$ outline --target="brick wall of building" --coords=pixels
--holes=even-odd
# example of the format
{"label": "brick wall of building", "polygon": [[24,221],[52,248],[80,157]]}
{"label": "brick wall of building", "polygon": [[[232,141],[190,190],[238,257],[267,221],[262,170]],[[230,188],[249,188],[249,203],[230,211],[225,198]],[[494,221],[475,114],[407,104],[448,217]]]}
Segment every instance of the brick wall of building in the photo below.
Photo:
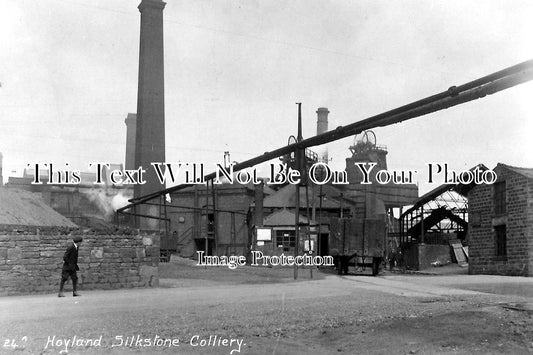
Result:
{"label": "brick wall of building", "polygon": [[[51,229],[46,230],[23,227],[18,229],[0,230],[0,295],[54,292],[58,290],[63,262],[62,258],[67,247],[75,235],[83,236],[83,241],[79,248],[78,264],[80,268],[78,274],[79,290],[143,287],[153,287],[159,284],[158,264],[159,260],[159,235],[143,235],[136,232],[123,231],[118,234]],[[72,284],[69,279],[65,291],[72,290]]]}
{"label": "brick wall of building", "polygon": [[533,276],[533,179],[528,179],[527,185],[528,185],[527,207],[526,214],[526,220],[527,236],[529,255],[529,276]]}
{"label": "brick wall of building", "polygon": [[[473,188],[468,194],[469,202],[469,273],[474,274],[492,274],[533,276],[533,202],[532,197],[533,185],[532,180],[499,164],[494,170],[498,177],[498,182],[506,181],[506,213],[496,216],[494,204],[494,185],[479,185]],[[496,233],[494,228],[499,225],[506,225],[506,256],[498,256],[496,249]]]}

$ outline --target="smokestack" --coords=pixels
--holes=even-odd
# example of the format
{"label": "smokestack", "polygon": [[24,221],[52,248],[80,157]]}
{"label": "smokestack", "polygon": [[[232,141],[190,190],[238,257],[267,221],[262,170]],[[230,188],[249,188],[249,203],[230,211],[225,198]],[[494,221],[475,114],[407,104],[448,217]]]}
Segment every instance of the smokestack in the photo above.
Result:
{"label": "smokestack", "polygon": [[[317,112],[317,135],[319,135],[327,132],[328,130],[328,117],[329,111],[326,107],[322,107],[317,109],[316,114]],[[325,150],[321,158],[322,161],[327,163],[328,161],[328,155],[327,148],[325,148]]]}
{"label": "smokestack", "polygon": [[[166,187],[161,185],[151,164],[165,161],[165,126],[164,103],[164,73],[163,10],[166,3],[160,0],[142,0],[138,8],[141,14],[140,35],[139,67],[135,156],[135,168],[141,167],[146,170],[145,178],[146,184],[134,184],[134,199],[139,197],[162,190]],[[138,213],[154,216],[158,216],[158,209],[153,206],[142,205]],[[143,218],[139,227],[153,229],[158,225],[156,220]]]}
{"label": "smokestack", "polygon": [[132,170],[136,169],[135,162],[135,153],[136,131],[136,122],[137,118],[136,114],[132,113],[128,113],[128,114],[125,120],[125,123],[127,127],[126,138],[126,146],[125,165],[125,169]]}
{"label": "smokestack", "polygon": [[0,153],[0,186],[3,186],[3,179],[2,168],[3,164],[2,159],[3,161],[3,156],[1,152]]}

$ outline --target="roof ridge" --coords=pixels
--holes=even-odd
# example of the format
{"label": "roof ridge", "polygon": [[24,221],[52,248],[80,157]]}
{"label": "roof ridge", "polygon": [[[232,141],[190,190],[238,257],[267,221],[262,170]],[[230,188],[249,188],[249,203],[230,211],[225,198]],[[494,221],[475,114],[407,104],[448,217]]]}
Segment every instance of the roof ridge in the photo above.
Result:
{"label": "roof ridge", "polygon": [[513,166],[506,164],[502,163],[498,163],[496,167],[501,166],[510,170],[514,171],[514,172],[523,176],[530,179],[533,179],[533,168],[529,168]]}

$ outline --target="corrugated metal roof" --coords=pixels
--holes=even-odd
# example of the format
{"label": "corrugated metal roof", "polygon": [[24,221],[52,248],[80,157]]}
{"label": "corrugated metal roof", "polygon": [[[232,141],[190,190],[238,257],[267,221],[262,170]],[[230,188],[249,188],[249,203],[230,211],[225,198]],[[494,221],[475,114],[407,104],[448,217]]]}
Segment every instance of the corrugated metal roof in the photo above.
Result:
{"label": "corrugated metal roof", "polygon": [[51,227],[77,227],[75,224],[54,210],[44,202],[38,194],[22,190],[11,188],[4,188],[0,187],[0,225]]}

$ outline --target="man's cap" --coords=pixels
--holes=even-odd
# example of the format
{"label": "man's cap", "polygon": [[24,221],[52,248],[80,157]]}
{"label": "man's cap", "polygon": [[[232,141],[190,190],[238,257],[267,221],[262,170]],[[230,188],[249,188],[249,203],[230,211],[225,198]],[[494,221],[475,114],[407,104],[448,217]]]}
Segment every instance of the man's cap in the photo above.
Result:
{"label": "man's cap", "polygon": [[77,243],[84,241],[82,240],[84,239],[80,236],[75,236],[73,239],[74,242]]}

